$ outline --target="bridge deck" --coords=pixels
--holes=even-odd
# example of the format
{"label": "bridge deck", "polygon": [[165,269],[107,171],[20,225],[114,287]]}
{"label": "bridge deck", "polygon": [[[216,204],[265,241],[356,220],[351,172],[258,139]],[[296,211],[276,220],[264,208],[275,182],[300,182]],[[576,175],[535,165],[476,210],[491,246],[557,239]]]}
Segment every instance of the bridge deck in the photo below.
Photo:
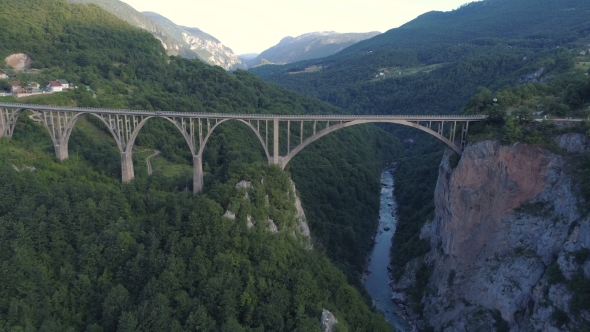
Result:
{"label": "bridge deck", "polygon": [[242,114],[220,113],[181,112],[165,111],[129,110],[94,108],[71,107],[63,106],[37,105],[12,103],[0,103],[0,107],[15,108],[33,110],[39,110],[69,112],[85,113],[104,114],[130,115],[141,116],[166,117],[201,118],[231,119],[254,120],[269,120],[273,119],[297,121],[342,121],[365,120],[369,121],[388,120],[425,121],[478,121],[487,118],[483,115],[284,115],[262,114]]}

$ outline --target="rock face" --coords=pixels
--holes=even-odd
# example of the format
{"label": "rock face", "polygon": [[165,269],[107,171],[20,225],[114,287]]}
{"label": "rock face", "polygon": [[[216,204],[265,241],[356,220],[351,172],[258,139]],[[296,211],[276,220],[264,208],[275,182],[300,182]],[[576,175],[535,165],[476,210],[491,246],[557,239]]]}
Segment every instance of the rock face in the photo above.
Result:
{"label": "rock face", "polygon": [[338,321],[334,315],[329,311],[323,308],[321,320],[322,330],[324,332],[333,332],[333,328],[338,322]]}
{"label": "rock face", "polygon": [[[587,214],[581,215],[578,196],[565,159],[543,148],[523,144],[507,147],[495,142],[486,141],[468,146],[456,167],[452,168],[450,161],[451,152],[446,153],[439,168],[439,176],[435,192],[436,211],[434,220],[423,228],[421,238],[430,239],[432,250],[425,258],[425,263],[434,269],[428,285],[432,291],[422,299],[426,321],[438,331],[461,331],[492,330],[499,324],[510,325],[510,331],[557,331],[552,315],[556,312],[567,313],[572,324],[577,322],[567,306],[572,294],[564,284],[548,282],[548,266],[556,261],[567,280],[580,268],[590,277],[588,260],[580,265],[572,259],[572,253],[584,248],[590,248],[590,221]],[[587,150],[585,135],[571,134],[555,140],[568,151],[577,152]],[[412,287],[413,261],[407,268],[407,273],[393,289],[397,291]]]}
{"label": "rock face", "polygon": [[184,41],[192,51],[196,52],[199,56],[203,57],[206,62],[212,65],[216,65],[228,70],[243,69],[247,68],[233,51],[216,39],[209,36],[210,38],[203,37],[203,32],[195,28],[181,27],[187,31],[182,33]]}
{"label": "rock face", "polygon": [[310,238],[310,231],[302,205],[301,201],[297,194],[295,184],[291,179],[291,184],[295,201],[296,213],[296,219],[298,223],[298,228],[301,234],[305,237]]}
{"label": "rock face", "polygon": [[153,12],[143,12],[142,14],[153,21],[160,26],[163,31],[172,37],[190,52],[210,65],[216,65],[228,70],[245,69],[246,67],[232,50],[221,43],[219,40],[197,28],[177,25],[172,21],[161,15]]}
{"label": "rock face", "polygon": [[555,139],[555,140],[559,147],[567,152],[572,153],[580,153],[590,151],[590,138],[585,135],[571,133],[569,134],[561,135]]}
{"label": "rock face", "polygon": [[[309,228],[301,202],[298,196],[294,182],[290,180],[291,187],[285,193],[285,199],[292,202],[294,209],[289,211],[289,218],[290,222],[284,223],[271,219],[270,212],[265,219],[258,221],[263,222],[265,229],[271,233],[276,233],[287,232],[300,240],[303,247],[309,250],[313,249]],[[241,198],[233,200],[223,216],[233,220],[240,221],[240,206],[251,204],[250,191],[262,191],[266,183],[262,177],[259,182],[255,182],[243,180],[236,183],[235,188],[240,194],[236,195]],[[257,220],[250,214],[245,214],[246,227],[251,230],[257,223]],[[268,213],[272,209],[267,195],[265,197],[265,207]]]}
{"label": "rock face", "polygon": [[12,54],[5,58],[5,64],[10,67],[17,71],[21,71],[26,70],[31,68],[31,63],[32,61],[30,57],[26,54],[20,53],[16,54]]}

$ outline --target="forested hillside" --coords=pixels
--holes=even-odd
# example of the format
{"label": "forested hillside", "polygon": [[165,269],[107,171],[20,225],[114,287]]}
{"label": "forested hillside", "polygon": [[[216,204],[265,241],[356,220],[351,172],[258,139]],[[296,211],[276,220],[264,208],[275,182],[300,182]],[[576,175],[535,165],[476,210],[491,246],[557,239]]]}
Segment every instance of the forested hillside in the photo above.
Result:
{"label": "forested hillside", "polygon": [[[165,121],[153,120],[140,133],[134,155],[137,178],[130,184],[120,184],[120,154],[104,126],[88,117],[79,121],[71,136],[70,159],[59,163],[52,158],[52,144],[45,130],[24,115],[18,121],[13,140],[0,139],[0,170],[2,205],[0,209],[1,262],[0,329],[121,331],[204,330],[241,331],[318,330],[321,310],[326,307],[338,317],[341,330],[387,331],[391,328],[382,317],[371,312],[366,300],[350,283],[360,284],[360,275],[378,214],[379,172],[399,152],[398,139],[373,126],[350,128],[317,142],[294,158],[289,169],[301,195],[311,228],[313,250],[307,250],[298,237],[292,237],[294,211],[288,173],[264,165],[266,159],[255,136],[239,124],[228,123],[217,129],[204,153],[205,192],[194,199],[191,193],[190,152],[179,132]],[[7,28],[0,30],[0,59],[14,53],[29,53],[38,72],[17,72],[15,79],[23,83],[64,78],[74,84],[91,88],[28,98],[0,97],[2,101],[117,108],[184,111],[297,114],[343,112],[336,107],[264,82],[244,70],[230,74],[195,60],[167,57],[160,43],[150,35],[123,22],[94,5],[70,4],[63,0],[31,1],[9,0],[0,15]],[[162,169],[147,177],[144,157],[156,148],[162,151]],[[254,183],[247,200],[235,184],[243,179]],[[280,233],[271,235],[264,225],[268,217],[278,222]],[[227,209],[237,214],[235,221],[222,216]],[[246,218],[251,215],[256,226],[248,230]]]}
{"label": "forested hillside", "polygon": [[156,22],[136,10],[125,2],[117,0],[67,0],[72,3],[93,4],[97,5],[113,14],[122,20],[127,22],[134,26],[139,27],[150,32],[152,34],[158,38],[166,49],[169,55],[179,55],[188,58],[197,58],[197,54],[195,53],[183,43],[165,30]]}

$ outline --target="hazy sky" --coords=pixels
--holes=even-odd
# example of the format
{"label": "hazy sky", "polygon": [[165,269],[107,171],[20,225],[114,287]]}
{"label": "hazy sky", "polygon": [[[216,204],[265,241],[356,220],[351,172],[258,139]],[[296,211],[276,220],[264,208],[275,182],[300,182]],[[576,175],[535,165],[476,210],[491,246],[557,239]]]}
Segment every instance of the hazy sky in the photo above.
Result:
{"label": "hazy sky", "polygon": [[236,54],[259,53],[272,46],[276,45],[283,37],[290,36],[294,37],[305,33],[317,31],[354,32],[385,31],[399,26],[426,12],[433,10],[450,11],[472,0],[289,0],[285,1],[275,0],[161,0],[122,0],[139,11],[154,11],[181,25],[198,28],[220,40],[223,44],[231,48]]}

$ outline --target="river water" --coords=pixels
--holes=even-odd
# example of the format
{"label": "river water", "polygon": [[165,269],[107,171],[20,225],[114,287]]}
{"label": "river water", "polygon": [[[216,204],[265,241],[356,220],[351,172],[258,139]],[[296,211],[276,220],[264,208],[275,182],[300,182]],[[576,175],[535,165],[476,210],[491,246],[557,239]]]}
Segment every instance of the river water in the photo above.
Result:
{"label": "river water", "polygon": [[370,273],[365,281],[365,288],[373,300],[375,306],[395,328],[398,331],[408,331],[409,329],[405,321],[401,318],[400,309],[391,299],[390,294],[389,276],[387,268],[390,263],[390,257],[391,241],[397,224],[396,209],[396,204],[394,194],[394,168],[384,170],[381,176],[381,181],[382,185],[380,203],[380,213],[378,229],[375,238],[375,243],[367,269]]}

